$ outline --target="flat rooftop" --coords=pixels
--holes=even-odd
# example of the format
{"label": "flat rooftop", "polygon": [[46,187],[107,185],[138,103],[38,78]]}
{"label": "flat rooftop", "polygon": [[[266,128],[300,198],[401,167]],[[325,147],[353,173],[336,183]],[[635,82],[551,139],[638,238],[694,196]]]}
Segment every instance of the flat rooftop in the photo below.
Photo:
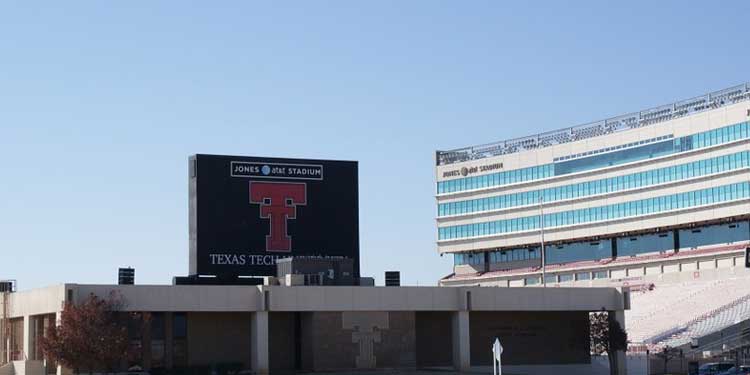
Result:
{"label": "flat rooftop", "polygon": [[125,311],[244,312],[267,311],[274,312],[297,311],[552,311],[581,311],[622,310],[624,306],[623,294],[618,288],[570,288],[560,287],[550,288],[444,287],[291,286],[137,285],[99,285],[64,284],[43,288],[23,291],[9,294],[9,317],[55,313],[62,309],[62,301],[71,300],[76,303],[82,302],[92,294],[105,299],[113,293],[123,298]]}

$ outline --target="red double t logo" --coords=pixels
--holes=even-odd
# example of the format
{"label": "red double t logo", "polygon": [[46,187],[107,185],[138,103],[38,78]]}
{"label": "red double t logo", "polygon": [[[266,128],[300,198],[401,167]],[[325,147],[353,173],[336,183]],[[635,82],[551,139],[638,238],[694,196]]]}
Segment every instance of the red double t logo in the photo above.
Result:
{"label": "red double t logo", "polygon": [[256,204],[260,204],[260,218],[269,219],[270,232],[266,237],[266,252],[291,252],[291,236],[288,235],[287,228],[287,219],[296,219],[296,206],[301,205],[306,205],[306,185],[302,183],[255,182],[254,182],[250,182],[250,202]]}

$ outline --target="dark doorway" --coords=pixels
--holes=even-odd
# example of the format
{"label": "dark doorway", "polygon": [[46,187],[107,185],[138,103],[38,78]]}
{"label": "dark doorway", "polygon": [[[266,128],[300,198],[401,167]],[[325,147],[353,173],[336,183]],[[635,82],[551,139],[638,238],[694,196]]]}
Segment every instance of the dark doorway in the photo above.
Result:
{"label": "dark doorway", "polygon": [[415,318],[416,332],[416,360],[418,368],[437,367],[448,367],[452,366],[452,312],[416,312]]}

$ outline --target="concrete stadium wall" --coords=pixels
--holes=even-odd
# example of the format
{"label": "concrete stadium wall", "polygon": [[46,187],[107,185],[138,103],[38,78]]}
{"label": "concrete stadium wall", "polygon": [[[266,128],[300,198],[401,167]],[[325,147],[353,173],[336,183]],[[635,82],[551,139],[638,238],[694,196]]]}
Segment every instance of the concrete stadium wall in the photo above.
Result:
{"label": "concrete stadium wall", "polygon": [[496,337],[500,339],[505,349],[502,362],[509,365],[590,364],[589,317],[588,312],[470,312],[471,347],[471,361],[473,366],[492,366],[490,346]]}
{"label": "concrete stadium wall", "polygon": [[[645,375],[658,375],[681,374],[686,374],[689,368],[687,363],[689,362],[687,358],[673,358],[668,361],[665,368],[664,360],[654,355],[651,355],[648,360],[648,370]],[[718,360],[709,360],[704,363],[713,362],[718,362]]]}
{"label": "concrete stadium wall", "polygon": [[20,375],[45,375],[45,369],[44,365],[42,361],[34,360],[28,361],[16,361],[12,362],[13,370],[13,374]]}
{"label": "concrete stadium wall", "polygon": [[[454,272],[457,274],[470,274],[480,272],[484,272],[485,270],[485,265],[483,262],[482,264],[474,265],[458,265],[454,267]],[[480,254],[476,255],[479,256],[484,257],[484,254]]]}
{"label": "concrete stadium wall", "polygon": [[413,312],[314,312],[304,314],[301,327],[306,333],[303,337],[303,370],[316,371],[385,368],[416,368],[416,343],[415,316]]}
{"label": "concrete stadium wall", "polygon": [[620,292],[611,288],[558,288],[545,290],[541,288],[484,288],[480,287],[450,288],[401,287],[397,288],[381,287],[273,287],[262,287],[270,293],[269,311],[452,311],[465,310],[470,296],[472,310],[485,311],[514,311],[527,310],[582,311],[619,310],[623,309],[623,298]]}
{"label": "concrete stadium wall", "polygon": [[113,292],[122,297],[126,303],[123,310],[130,311],[205,311],[226,312],[255,311],[259,310],[261,303],[261,296],[257,287],[236,286],[170,285],[92,285],[66,284],[65,288],[71,291],[75,302],[81,304],[91,293],[105,299]]}
{"label": "concrete stadium wall", "polygon": [[[60,312],[65,298],[65,290],[74,295],[74,302],[81,303],[91,293],[105,299],[112,291],[124,297],[125,311],[204,312],[242,312],[265,311],[279,312],[354,311],[459,311],[468,309],[470,295],[471,310],[488,311],[519,311],[528,310],[579,311],[622,310],[624,306],[621,292],[613,288],[494,288],[472,287],[447,288],[441,287],[378,287],[312,286],[296,287],[274,286],[215,286],[90,285],[68,284],[31,291],[44,294],[51,291],[58,292],[49,294],[50,301],[24,297],[35,293],[17,293],[14,299],[17,310],[23,309],[24,314],[11,313],[11,318]],[[268,293],[268,305],[264,301],[264,293]]]}
{"label": "concrete stadium wall", "polygon": [[50,313],[62,311],[63,303],[65,300],[65,285],[57,285],[51,287],[22,291],[9,294],[9,317],[16,317],[37,314],[41,312],[46,313]]}
{"label": "concrete stadium wall", "polygon": [[[315,313],[306,312],[300,313],[270,313],[269,330],[274,333],[270,336],[270,367],[272,373],[293,373],[296,366],[307,371],[354,369],[358,367],[358,359],[363,349],[367,350],[369,344],[363,344],[356,340],[367,339],[367,331],[371,331],[373,340],[371,349],[373,358],[372,365],[377,368],[448,367],[452,366],[452,349],[451,312],[368,312],[346,313],[337,312]],[[347,320],[355,319],[356,325],[345,326],[344,315],[348,315]],[[366,320],[382,326],[371,327],[359,326]],[[373,314],[381,316],[373,318]]]}
{"label": "concrete stadium wall", "polygon": [[[716,280],[750,275],[750,270],[744,267],[744,249],[715,254],[687,256],[679,258],[666,258],[635,264],[618,264],[610,266],[603,265],[596,267],[590,266],[567,270],[548,269],[547,275],[569,275],[582,272],[608,271],[610,278],[556,283],[548,283],[548,286],[553,285],[563,287],[615,287],[639,285],[650,283],[678,283],[699,280]],[[532,276],[531,272],[514,275],[506,275],[494,277],[474,278],[440,281],[445,286],[461,286],[468,285],[495,286],[523,286],[524,277]],[[540,271],[534,271],[534,275],[538,276]]]}
{"label": "concrete stadium wall", "polygon": [[187,313],[188,334],[189,366],[206,366],[217,363],[242,363],[245,368],[250,368],[251,363],[250,330],[251,313]]}
{"label": "concrete stadium wall", "polygon": [[[627,365],[628,375],[647,375],[648,368],[647,357],[644,355],[627,355]],[[606,356],[598,357],[597,360],[607,360]]]}

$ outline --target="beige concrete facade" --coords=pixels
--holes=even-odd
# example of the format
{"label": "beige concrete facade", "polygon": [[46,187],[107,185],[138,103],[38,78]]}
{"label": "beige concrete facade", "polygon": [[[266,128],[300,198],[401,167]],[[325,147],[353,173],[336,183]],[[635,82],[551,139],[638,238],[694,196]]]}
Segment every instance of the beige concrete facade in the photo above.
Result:
{"label": "beige concrete facade", "polygon": [[[534,312],[541,313],[552,327],[567,319],[564,314],[586,314],[592,311],[624,311],[624,294],[616,288],[488,288],[390,287],[178,286],[134,286],[66,284],[47,288],[10,294],[10,318],[22,318],[31,327],[36,318],[50,314],[59,314],[65,301],[80,303],[92,294],[104,298],[115,292],[125,301],[124,310],[135,312],[159,312],[168,315],[186,313],[189,365],[205,365],[211,361],[236,362],[259,373],[292,373],[295,368],[313,371],[370,368],[407,368],[448,365],[460,370],[485,365],[472,351],[472,346],[490,345],[471,333],[473,323],[492,328],[495,321]],[[590,358],[579,356],[561,363],[585,374],[591,366]],[[540,374],[551,362],[519,354],[516,364],[524,366],[546,363],[538,368]],[[534,334],[524,345],[545,345],[546,328]],[[34,353],[29,337],[35,336],[24,329],[24,351]],[[587,330],[577,330],[566,335],[580,335],[577,340],[588,341]],[[26,360],[42,360],[31,354]]]}

